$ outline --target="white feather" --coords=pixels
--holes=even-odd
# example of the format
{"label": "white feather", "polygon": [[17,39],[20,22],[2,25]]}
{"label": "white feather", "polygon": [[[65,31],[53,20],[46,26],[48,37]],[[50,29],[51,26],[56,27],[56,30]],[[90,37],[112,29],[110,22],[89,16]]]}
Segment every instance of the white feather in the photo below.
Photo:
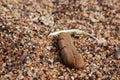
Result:
{"label": "white feather", "polygon": [[49,34],[49,36],[55,36],[61,33],[66,32],[64,33],[68,32],[72,33],[75,32],[79,34],[85,33],[84,32],[84,31],[76,29],[71,29],[69,30],[65,30],[54,32]]}
{"label": "white feather", "polygon": [[83,34],[83,33],[90,36],[96,40],[100,43],[101,43],[101,41],[95,37],[90,34],[85,32],[81,30],[75,29],[71,29],[69,30],[63,30],[55,32],[49,34],[48,36],[57,36],[59,34],[64,32],[65,34],[67,32],[74,33],[74,32],[78,34]]}

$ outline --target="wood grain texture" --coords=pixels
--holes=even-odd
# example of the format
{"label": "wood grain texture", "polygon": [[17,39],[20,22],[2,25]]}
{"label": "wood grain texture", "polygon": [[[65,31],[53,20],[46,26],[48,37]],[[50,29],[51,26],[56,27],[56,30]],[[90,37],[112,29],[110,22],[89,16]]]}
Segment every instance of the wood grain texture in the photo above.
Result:
{"label": "wood grain texture", "polygon": [[73,43],[73,41],[71,37],[70,33],[60,33],[58,36],[59,42],[58,40],[58,45],[61,51],[60,54],[61,52],[61,56],[65,64],[70,67],[78,68],[82,68],[84,66],[84,62],[82,56],[81,57],[80,52],[79,54],[75,47]]}

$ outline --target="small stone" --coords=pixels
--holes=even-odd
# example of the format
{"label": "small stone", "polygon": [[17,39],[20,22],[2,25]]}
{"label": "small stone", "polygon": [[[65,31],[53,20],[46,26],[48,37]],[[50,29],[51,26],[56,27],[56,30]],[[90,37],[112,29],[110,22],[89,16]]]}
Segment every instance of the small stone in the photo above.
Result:
{"label": "small stone", "polygon": [[9,26],[5,25],[3,26],[2,27],[3,32],[4,31],[7,31],[11,28]]}
{"label": "small stone", "polygon": [[101,58],[101,56],[99,55],[94,56],[96,57],[96,59],[100,60]]}
{"label": "small stone", "polygon": [[51,50],[52,48],[52,46],[47,46],[46,48],[47,50]]}
{"label": "small stone", "polygon": [[103,76],[101,72],[97,71],[96,74],[98,78],[102,78],[102,76]]}
{"label": "small stone", "polygon": [[40,33],[41,31],[42,33],[46,31],[46,28],[45,27],[41,27],[40,29]]}
{"label": "small stone", "polygon": [[74,78],[75,77],[71,76],[71,79],[74,80]]}
{"label": "small stone", "polygon": [[48,66],[52,69],[54,69],[54,65],[52,65]]}
{"label": "small stone", "polygon": [[48,59],[48,63],[53,63],[54,61],[54,59]]}
{"label": "small stone", "polygon": [[3,61],[1,57],[0,60],[0,67],[3,63]]}
{"label": "small stone", "polygon": [[39,58],[42,59],[44,58],[44,55],[39,55]]}
{"label": "small stone", "polygon": [[102,5],[103,1],[104,0],[97,0],[99,5]]}
{"label": "small stone", "polygon": [[20,59],[22,63],[25,59],[27,55],[27,51],[24,51],[20,58]]}
{"label": "small stone", "polygon": [[104,43],[105,45],[106,41],[104,38],[100,38],[99,41],[99,43]]}
{"label": "small stone", "polygon": [[37,78],[33,78],[33,80],[39,80]]}
{"label": "small stone", "polygon": [[89,59],[93,57],[93,55],[92,54],[88,54],[88,57]]}
{"label": "small stone", "polygon": [[120,48],[117,48],[115,53],[115,57],[116,59],[120,59]]}

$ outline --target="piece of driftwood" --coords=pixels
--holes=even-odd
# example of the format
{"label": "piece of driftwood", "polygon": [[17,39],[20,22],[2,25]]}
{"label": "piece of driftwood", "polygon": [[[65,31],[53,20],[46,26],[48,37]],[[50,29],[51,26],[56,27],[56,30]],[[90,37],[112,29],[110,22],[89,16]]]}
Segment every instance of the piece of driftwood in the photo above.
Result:
{"label": "piece of driftwood", "polygon": [[63,30],[55,32],[49,34],[48,37],[53,36],[58,36],[58,45],[60,49],[61,57],[65,64],[69,66],[69,67],[80,68],[84,67],[84,63],[85,64],[83,59],[81,55],[82,54],[79,54],[74,45],[72,40],[71,35],[73,33],[79,34],[83,34],[88,35],[94,39],[99,43],[103,43],[101,41],[92,35],[88,33],[78,29],[71,29],[69,30]]}
{"label": "piece of driftwood", "polygon": [[59,34],[58,37],[58,45],[60,49],[61,56],[63,60],[63,61],[67,66],[76,68],[80,68],[84,67],[84,62],[82,57],[78,51],[76,49],[73,43],[73,41],[71,37],[70,33],[65,33],[63,32]]}

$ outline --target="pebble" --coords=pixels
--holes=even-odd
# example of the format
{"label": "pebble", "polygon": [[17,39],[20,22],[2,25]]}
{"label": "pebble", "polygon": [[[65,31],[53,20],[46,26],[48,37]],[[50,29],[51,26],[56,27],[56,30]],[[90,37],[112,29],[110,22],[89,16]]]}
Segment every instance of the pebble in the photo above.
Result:
{"label": "pebble", "polygon": [[71,76],[71,79],[74,80],[75,79],[74,76]]}
{"label": "pebble", "polygon": [[52,48],[52,46],[47,46],[46,49],[50,51]]}
{"label": "pebble", "polygon": [[117,48],[115,53],[115,57],[116,59],[120,59],[120,48]]}
{"label": "pebble", "polygon": [[96,74],[98,78],[102,78],[102,76],[103,76],[101,72],[97,71]]}
{"label": "pebble", "polygon": [[34,78],[31,80],[38,80],[38,78]]}

